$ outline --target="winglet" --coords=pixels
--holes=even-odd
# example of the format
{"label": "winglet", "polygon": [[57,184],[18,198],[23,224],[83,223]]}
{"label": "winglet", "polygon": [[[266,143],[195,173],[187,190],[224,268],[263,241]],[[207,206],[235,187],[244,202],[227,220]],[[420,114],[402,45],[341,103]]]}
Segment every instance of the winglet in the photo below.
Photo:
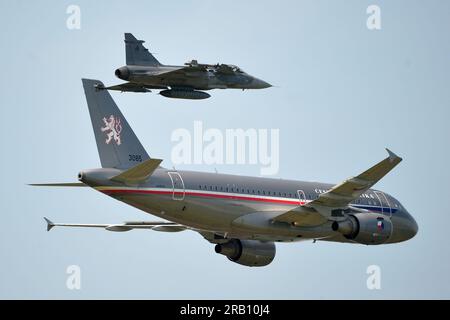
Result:
{"label": "winglet", "polygon": [[50,231],[55,225],[53,222],[48,219],[49,218],[44,217],[44,218],[47,223],[47,231]]}
{"label": "winglet", "polygon": [[389,156],[389,159],[392,163],[394,160],[398,160],[397,159],[401,161],[402,159],[390,150],[387,147],[386,150],[387,151]]}

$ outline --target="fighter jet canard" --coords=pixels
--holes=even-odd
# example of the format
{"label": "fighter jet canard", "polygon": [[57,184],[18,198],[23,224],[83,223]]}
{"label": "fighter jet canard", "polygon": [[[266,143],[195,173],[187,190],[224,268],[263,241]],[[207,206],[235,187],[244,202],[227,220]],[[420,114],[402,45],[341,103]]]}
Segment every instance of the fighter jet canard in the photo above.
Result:
{"label": "fighter jet canard", "polygon": [[251,76],[235,65],[221,64],[209,65],[211,64],[200,64],[195,60],[190,61],[183,66],[173,66],[161,64],[143,45],[144,41],[138,40],[130,33],[125,33],[126,61],[126,65],[115,70],[115,75],[119,78],[129,82],[105,88],[109,90],[116,90],[124,92],[149,92],[153,89],[162,91],[159,92],[162,96],[170,98],[191,99],[205,99],[210,97],[209,94],[199,90],[224,89],[262,89],[272,87],[269,83]]}
{"label": "fighter jet canard", "polygon": [[414,237],[419,228],[413,218],[397,199],[382,191],[370,188],[403,160],[388,149],[388,157],[364,172],[337,185],[323,183],[276,179],[167,169],[160,165],[162,160],[150,157],[145,150],[108,92],[100,89],[103,85],[100,81],[82,79],[102,168],[81,171],[78,175],[79,183],[38,184],[39,186],[90,187],[104,194],[164,220],[158,221],[140,221],[120,223],[92,224],[54,223],[47,219],[47,231],[57,226],[102,228],[109,231],[121,232],[137,229],[147,229],[163,232],[195,231],[215,245],[215,251],[232,261],[247,266],[265,266],[272,262],[276,254],[275,242],[293,242],[303,240],[318,240],[357,244],[376,245],[402,242]]}

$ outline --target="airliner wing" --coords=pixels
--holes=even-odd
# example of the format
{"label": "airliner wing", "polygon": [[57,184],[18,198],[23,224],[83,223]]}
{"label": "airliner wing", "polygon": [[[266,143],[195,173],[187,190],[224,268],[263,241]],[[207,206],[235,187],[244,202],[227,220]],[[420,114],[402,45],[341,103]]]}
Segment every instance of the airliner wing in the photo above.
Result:
{"label": "airliner wing", "polygon": [[322,194],[316,199],[303,205],[281,214],[272,219],[274,221],[285,222],[300,226],[309,226],[318,225],[323,223],[330,219],[343,217],[341,210],[348,209],[349,204],[369,189],[389,172],[398,164],[403,160],[388,149],[386,149],[389,155],[388,157],[359,175],[348,179],[332,188],[328,191]]}
{"label": "airliner wing", "polygon": [[48,219],[44,218],[47,223],[47,231],[49,231],[55,227],[70,227],[93,228],[102,228],[108,231],[122,232],[129,231],[135,229],[150,229],[154,231],[169,232],[179,232],[188,229],[186,226],[170,222],[127,222],[120,224],[92,224],[54,223]]}
{"label": "airliner wing", "polygon": [[386,149],[389,155],[387,158],[355,177],[350,178],[335,186],[325,193],[321,194],[318,198],[306,204],[307,207],[314,208],[318,206],[322,206],[343,209],[347,207],[349,203],[355,200],[363,193],[369,189],[389,172],[398,164],[403,160],[387,148]]}

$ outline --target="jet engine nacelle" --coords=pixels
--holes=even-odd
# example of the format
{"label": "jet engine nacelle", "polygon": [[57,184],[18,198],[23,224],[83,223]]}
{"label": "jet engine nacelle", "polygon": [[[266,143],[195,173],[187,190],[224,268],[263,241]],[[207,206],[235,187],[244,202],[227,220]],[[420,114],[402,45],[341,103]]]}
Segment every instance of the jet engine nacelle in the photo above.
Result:
{"label": "jet engine nacelle", "polygon": [[352,215],[346,220],[338,222],[337,221],[333,222],[332,227],[333,231],[337,231],[344,235],[346,238],[362,244],[371,245],[376,245],[385,243],[391,236],[393,228],[390,218],[379,214],[371,213],[359,213]]}
{"label": "jet engine nacelle", "polygon": [[265,266],[271,263],[275,257],[276,249],[274,242],[263,242],[255,240],[243,240],[233,239],[228,242],[223,244],[217,244],[215,248],[215,252],[226,256],[229,260],[245,266]]}

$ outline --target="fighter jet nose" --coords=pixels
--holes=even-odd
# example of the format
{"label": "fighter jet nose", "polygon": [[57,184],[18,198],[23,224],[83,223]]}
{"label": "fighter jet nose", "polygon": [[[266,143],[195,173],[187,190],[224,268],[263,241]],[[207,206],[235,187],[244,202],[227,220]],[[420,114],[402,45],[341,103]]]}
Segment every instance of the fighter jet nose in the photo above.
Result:
{"label": "fighter jet nose", "polygon": [[129,69],[126,67],[122,67],[115,70],[115,76],[119,78],[120,79],[124,80],[128,80],[130,75]]}
{"label": "fighter jet nose", "polygon": [[255,79],[256,85],[257,88],[259,89],[263,89],[267,88],[272,87],[272,85],[264,81],[259,79]]}
{"label": "fighter jet nose", "polygon": [[267,88],[272,87],[272,85],[264,81],[262,81],[262,85],[261,88]]}
{"label": "fighter jet nose", "polygon": [[272,85],[262,80],[256,78],[252,78],[254,79],[250,82],[248,89],[263,89],[267,88],[272,87]]}

